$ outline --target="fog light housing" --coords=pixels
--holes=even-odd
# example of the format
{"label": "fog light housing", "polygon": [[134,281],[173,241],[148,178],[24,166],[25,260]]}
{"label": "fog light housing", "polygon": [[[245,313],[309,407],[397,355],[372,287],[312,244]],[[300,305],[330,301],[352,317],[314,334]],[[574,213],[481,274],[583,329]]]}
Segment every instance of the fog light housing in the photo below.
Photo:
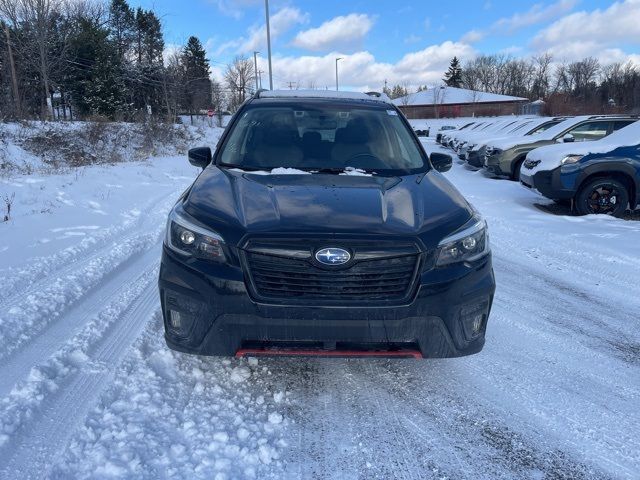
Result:
{"label": "fog light housing", "polygon": [[172,292],[166,292],[165,297],[166,321],[166,327],[169,333],[174,337],[185,338],[189,336],[198,317],[204,315],[204,305],[200,302],[189,297]]}
{"label": "fog light housing", "polygon": [[489,302],[485,300],[480,302],[463,306],[460,311],[460,321],[462,325],[465,337],[469,341],[476,339],[481,335],[484,329],[488,315]]}

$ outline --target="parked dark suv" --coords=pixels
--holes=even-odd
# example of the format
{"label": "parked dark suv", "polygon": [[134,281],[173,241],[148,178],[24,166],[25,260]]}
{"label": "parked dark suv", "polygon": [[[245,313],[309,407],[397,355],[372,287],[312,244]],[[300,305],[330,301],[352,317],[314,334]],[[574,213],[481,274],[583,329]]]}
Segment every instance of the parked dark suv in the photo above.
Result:
{"label": "parked dark suv", "polygon": [[520,181],[524,186],[535,190],[544,196],[557,201],[571,200],[577,214],[608,214],[621,217],[628,208],[634,209],[640,205],[640,120],[619,130],[602,140],[585,144],[553,145],[535,149],[528,154],[520,174]]}
{"label": "parked dark suv", "polygon": [[169,214],[160,272],[159,284],[167,345],[179,351],[208,355],[372,355],[426,357],[454,357],[481,351],[495,287],[486,223],[440,172],[451,168],[451,156],[440,154],[427,155],[405,118],[386,97],[352,93],[261,91],[239,108],[212,155],[207,147],[190,150],[190,162],[204,169]]}
{"label": "parked dark suv", "polygon": [[536,148],[557,143],[575,143],[599,140],[616,131],[636,121],[638,117],[627,115],[611,115],[607,116],[582,116],[569,118],[534,136],[512,137],[488,143],[485,153],[484,167],[489,171],[500,176],[507,176],[515,180],[519,180],[521,168],[528,152]]}

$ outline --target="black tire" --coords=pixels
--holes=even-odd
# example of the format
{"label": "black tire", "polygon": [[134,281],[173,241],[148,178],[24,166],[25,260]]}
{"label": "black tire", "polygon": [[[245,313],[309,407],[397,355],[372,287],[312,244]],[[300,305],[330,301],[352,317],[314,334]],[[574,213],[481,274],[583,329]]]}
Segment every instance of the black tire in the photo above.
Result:
{"label": "black tire", "polygon": [[596,178],[582,186],[576,195],[575,208],[576,212],[580,215],[597,214],[607,214],[617,217],[621,217],[626,210],[629,202],[629,194],[626,185],[618,180],[611,178]]}
{"label": "black tire", "polygon": [[524,158],[521,158],[514,163],[514,167],[513,172],[510,178],[515,181],[519,181],[520,177],[520,173],[522,166],[524,162]]}

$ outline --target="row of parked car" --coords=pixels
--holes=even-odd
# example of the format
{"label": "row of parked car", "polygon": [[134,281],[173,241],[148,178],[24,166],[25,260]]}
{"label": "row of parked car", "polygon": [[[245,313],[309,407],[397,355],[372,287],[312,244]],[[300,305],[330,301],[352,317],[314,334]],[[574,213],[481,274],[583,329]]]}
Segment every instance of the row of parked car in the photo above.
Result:
{"label": "row of parked car", "polygon": [[519,181],[523,186],[557,202],[570,202],[575,212],[579,214],[608,214],[621,217],[627,209],[640,208],[640,124],[638,116],[626,115],[597,115],[599,116],[486,118],[463,124],[460,128],[437,131],[436,142],[452,149],[459,157],[471,167],[486,170],[495,176],[504,177]]}

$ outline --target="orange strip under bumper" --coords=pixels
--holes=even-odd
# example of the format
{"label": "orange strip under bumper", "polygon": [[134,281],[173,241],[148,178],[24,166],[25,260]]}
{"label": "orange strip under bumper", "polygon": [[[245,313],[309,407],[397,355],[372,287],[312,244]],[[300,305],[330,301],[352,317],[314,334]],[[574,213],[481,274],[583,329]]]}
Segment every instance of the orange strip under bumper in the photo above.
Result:
{"label": "orange strip under bumper", "polygon": [[406,358],[423,359],[422,353],[416,350],[379,351],[341,350],[300,349],[271,349],[249,348],[243,348],[236,352],[235,357],[239,358],[260,356],[267,357],[324,357],[347,358],[367,358],[371,357],[378,358]]}

